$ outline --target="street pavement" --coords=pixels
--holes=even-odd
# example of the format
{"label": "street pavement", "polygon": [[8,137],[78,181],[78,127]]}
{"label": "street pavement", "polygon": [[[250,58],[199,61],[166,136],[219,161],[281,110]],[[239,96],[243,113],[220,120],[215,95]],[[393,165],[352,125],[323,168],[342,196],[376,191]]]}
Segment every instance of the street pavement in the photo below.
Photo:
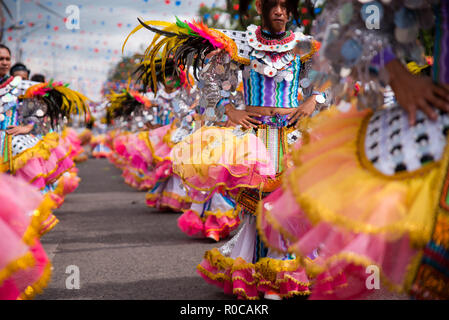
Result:
{"label": "street pavement", "polygon": [[[147,207],[145,203],[145,192],[139,192],[125,184],[120,171],[104,159],[91,159],[77,165],[81,179],[78,189],[73,193],[67,196],[62,207],[54,212],[60,222],[53,230],[43,236],[41,240],[53,264],[53,269],[51,282],[41,295],[37,296],[36,300],[74,299],[167,300],[220,300],[233,298],[223,294],[221,289],[206,283],[196,272],[196,265],[201,261],[205,251],[221,245],[224,241],[217,244],[208,239],[193,239],[181,232],[177,226],[178,213],[162,213]],[[79,290],[73,279],[79,269]]]}

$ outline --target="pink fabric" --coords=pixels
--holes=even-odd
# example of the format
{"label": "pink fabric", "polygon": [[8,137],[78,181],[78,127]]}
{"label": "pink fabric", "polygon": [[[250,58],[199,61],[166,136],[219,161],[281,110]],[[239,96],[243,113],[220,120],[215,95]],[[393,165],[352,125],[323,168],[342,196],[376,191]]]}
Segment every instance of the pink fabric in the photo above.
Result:
{"label": "pink fabric", "polygon": [[0,282],[0,300],[11,299],[17,299],[26,287],[37,281],[42,274],[43,268],[42,266],[47,264],[48,260],[38,238],[35,238],[33,247],[28,246],[23,240],[23,236],[31,224],[31,217],[30,213],[37,209],[42,200],[42,196],[37,189],[28,184],[26,181],[16,177],[0,174],[0,264],[0,270],[4,270],[9,264],[23,257],[26,253],[31,253],[37,261],[36,265],[28,267],[24,270],[18,270],[8,277],[2,282]]}
{"label": "pink fabric", "polygon": [[134,188],[138,189],[140,185],[140,183],[132,173],[130,168],[125,168],[122,173],[122,177],[124,178],[125,183]]}
{"label": "pink fabric", "polygon": [[240,220],[238,217],[234,218],[230,218],[226,216],[219,217],[212,215],[206,217],[204,224],[204,235],[206,236],[211,233],[216,233],[221,239],[225,238],[229,235],[231,231],[235,230],[240,224]]}
{"label": "pink fabric", "polygon": [[154,173],[156,177],[157,180],[160,180],[165,179],[171,176],[173,172],[172,167],[172,162],[168,160],[161,162],[157,165]]}
{"label": "pink fabric", "polygon": [[237,215],[237,217],[233,219],[226,216],[219,217],[212,215],[210,215],[204,218],[199,217],[198,213],[192,210],[186,210],[178,219],[178,227],[185,233],[190,236],[199,236],[206,237],[210,234],[215,234],[222,239],[227,237],[231,231],[235,230],[240,224],[240,220]]}
{"label": "pink fabric", "polygon": [[[257,299],[259,298],[259,292],[258,292],[254,276],[255,274],[254,270],[248,270],[248,269],[236,271],[232,276],[230,270],[219,270],[213,266],[205,259],[199,264],[210,273],[216,276],[220,274],[224,274],[227,278],[231,278],[235,275],[236,276],[241,277],[246,280],[237,279],[234,281],[230,281],[226,279],[219,281],[207,276],[203,273],[199,271],[198,272],[208,283],[223,288],[225,294],[230,295],[236,294],[240,299],[246,299],[246,297]],[[254,283],[252,286],[244,282]],[[239,291],[243,291],[246,295],[241,295],[243,294]]]}
{"label": "pink fabric", "polygon": [[235,295],[240,299],[259,299],[265,293],[270,291],[275,292],[282,297],[289,297],[300,294],[309,294],[309,287],[305,284],[309,284],[309,279],[302,268],[292,272],[282,272],[278,273],[275,282],[263,278],[261,274],[252,268],[237,269],[233,271],[229,270],[220,270],[210,264],[208,260],[204,259],[199,266],[205,269],[208,273],[212,274],[212,278],[198,269],[197,272],[210,284],[223,288],[225,294],[231,295]]}
{"label": "pink fabric", "polygon": [[[166,125],[150,131],[149,134],[150,143],[152,144],[153,149],[156,156],[164,159],[170,156],[171,148],[171,147],[164,142],[163,139],[167,133],[168,133],[172,126],[171,123],[170,125]],[[160,160],[156,159],[154,160],[157,162]]]}
{"label": "pink fabric", "polygon": [[70,173],[66,173],[61,176],[58,180],[57,183],[57,190],[60,196],[64,198],[66,196],[71,193],[75,191],[79,185],[79,183],[81,179],[76,175],[76,171],[71,170]]}
{"label": "pink fabric", "polygon": [[179,201],[179,200],[172,197],[163,195],[159,198],[157,203],[157,207],[162,208],[170,208],[175,211],[177,212],[181,212],[183,210],[187,209],[190,205],[190,203],[183,201]]}
{"label": "pink fabric", "polygon": [[15,175],[16,176],[30,183],[35,187],[39,189],[45,189],[46,181],[44,173],[47,171],[44,168],[44,163],[42,159],[38,158],[32,158],[20,169],[16,170]]}
{"label": "pink fabric", "polygon": [[[42,246],[38,240],[30,249],[32,254],[36,262],[35,266],[17,272],[10,278],[3,283],[0,287],[0,300],[16,300],[25,290],[28,286],[33,285],[40,280],[44,273],[45,268],[50,262]],[[44,287],[48,284],[44,283]]]}
{"label": "pink fabric", "polygon": [[[41,236],[53,229],[53,228],[59,221],[53,214],[52,212],[47,219],[41,223],[40,230],[40,234]],[[52,195],[51,199],[57,203],[57,207],[59,208],[63,203],[64,200],[61,197],[62,202],[60,203],[58,203],[56,202],[54,197]]]}
{"label": "pink fabric", "polygon": [[[366,272],[366,267],[359,265],[350,259],[344,259],[342,255],[358,257],[371,262],[382,270],[382,274],[392,283],[398,285],[403,283],[407,268],[412,262],[418,251],[413,249],[408,236],[403,236],[397,239],[386,239],[380,234],[368,234],[347,232],[343,229],[323,222],[313,225],[295,201],[290,191],[279,189],[264,199],[264,204],[271,204],[270,216],[278,224],[295,240],[288,241],[267,222],[265,210],[261,214],[259,222],[261,232],[269,245],[281,249],[280,243],[286,244],[293,252],[313,258],[313,264],[325,268],[325,274],[318,275],[316,284],[312,293],[311,299],[360,299],[373,292],[367,288],[365,282],[370,274]],[[342,257],[329,263],[330,259],[338,256]]]}
{"label": "pink fabric", "polygon": [[81,141],[78,136],[75,130],[68,128],[64,129],[66,130],[65,138],[62,139],[67,149],[70,147],[71,149],[70,157],[73,159],[84,151],[84,150],[81,145]]}
{"label": "pink fabric", "polygon": [[74,165],[73,160],[69,157],[68,150],[61,146],[59,146],[51,150],[51,154],[48,160],[45,160],[44,162],[46,177],[46,184],[50,184],[55,182],[55,180],[59,177],[65,172],[71,169]]}
{"label": "pink fabric", "polygon": [[202,220],[198,215],[197,213],[191,210],[187,210],[178,218],[177,223],[178,221],[178,227],[185,233],[190,236],[193,236],[201,234],[202,235],[204,231],[204,225]]}

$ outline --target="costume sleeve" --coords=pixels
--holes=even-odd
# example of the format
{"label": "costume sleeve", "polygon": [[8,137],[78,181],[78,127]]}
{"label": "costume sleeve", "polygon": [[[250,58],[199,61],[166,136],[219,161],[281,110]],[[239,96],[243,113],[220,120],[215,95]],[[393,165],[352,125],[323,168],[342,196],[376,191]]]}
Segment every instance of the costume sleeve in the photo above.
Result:
{"label": "costume sleeve", "polygon": [[245,107],[242,93],[237,91],[239,75],[240,65],[236,62],[232,60],[227,52],[222,52],[215,55],[211,58],[200,72],[198,85],[201,97],[199,104],[200,114],[202,114],[205,120],[212,123],[222,120],[225,112],[225,105],[232,104],[237,108],[241,109]]}
{"label": "costume sleeve", "polygon": [[[399,59],[405,63],[409,61],[414,61],[421,65],[425,63],[424,47],[418,41],[419,35],[422,30],[430,30],[434,24],[433,5],[437,2],[432,0],[414,1],[401,0],[386,2],[375,1],[362,3],[355,0],[339,0],[327,2],[322,14],[318,17],[313,30],[314,37],[322,44],[318,61],[314,68],[317,72],[316,80],[320,82],[328,80],[332,83],[332,95],[337,96],[343,92],[341,85],[349,79],[358,81],[362,89],[359,95],[364,95],[368,99],[358,99],[360,103],[359,107],[381,107],[383,99],[383,90],[388,82],[388,75],[384,66],[393,59]],[[362,105],[362,100],[367,102]]]}

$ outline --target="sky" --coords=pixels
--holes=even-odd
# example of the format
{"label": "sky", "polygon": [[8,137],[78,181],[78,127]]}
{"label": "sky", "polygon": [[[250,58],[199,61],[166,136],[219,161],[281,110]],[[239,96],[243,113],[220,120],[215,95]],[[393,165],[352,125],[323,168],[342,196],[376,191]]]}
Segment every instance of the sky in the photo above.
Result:
{"label": "sky", "polygon": [[[153,20],[174,21],[175,16],[184,19],[198,18],[197,13],[200,5],[224,7],[226,0],[99,0],[95,1],[75,0],[58,0],[54,1],[36,0],[6,0],[5,2],[12,13],[14,19],[6,18],[3,43],[10,47],[14,64],[19,58],[18,51],[22,52],[22,62],[31,70],[31,74],[38,73],[44,74],[48,80],[52,78],[58,81],[69,83],[71,88],[79,91],[95,101],[99,101],[101,97],[100,91],[109,71],[122,57],[121,47],[126,37],[133,28],[138,25],[137,16],[147,20]],[[152,39],[152,32],[145,30],[141,30],[131,37],[127,44],[123,55],[128,56],[138,52],[142,52]],[[14,24],[20,25],[20,30],[7,29]],[[76,18],[76,8],[79,8],[79,19]],[[75,11],[71,11],[71,6],[76,6]]]}

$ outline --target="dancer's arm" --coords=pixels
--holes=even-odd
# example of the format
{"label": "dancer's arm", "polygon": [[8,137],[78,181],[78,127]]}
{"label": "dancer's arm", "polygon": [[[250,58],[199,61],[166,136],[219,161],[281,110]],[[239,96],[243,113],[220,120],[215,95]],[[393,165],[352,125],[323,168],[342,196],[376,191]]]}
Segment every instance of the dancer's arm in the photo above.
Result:
{"label": "dancer's arm", "polygon": [[31,123],[26,125],[12,126],[8,126],[8,129],[6,130],[7,134],[15,136],[15,135],[26,134],[30,133],[32,130],[35,124]]}
{"label": "dancer's arm", "polygon": [[389,73],[390,81],[390,85],[395,93],[398,104],[407,111],[409,115],[409,121],[410,125],[414,125],[416,120],[416,114],[417,110],[421,110],[423,112],[432,120],[437,120],[437,114],[435,108],[448,112],[449,112],[449,86],[438,85],[431,80],[431,78],[422,76],[416,76],[410,73],[406,68],[399,60],[395,59],[388,63],[386,67]]}
{"label": "dancer's arm", "polygon": [[229,124],[240,125],[245,129],[256,128],[260,122],[252,117],[261,116],[255,112],[246,112],[242,94],[236,90],[238,77],[239,68],[237,63],[231,60],[227,52],[220,50],[215,50],[206,57],[206,63],[201,72],[201,79],[203,88],[201,89],[203,97],[206,97],[207,103],[205,110],[206,121],[211,118],[211,109],[214,110],[216,121],[220,121],[223,113],[227,116]]}

